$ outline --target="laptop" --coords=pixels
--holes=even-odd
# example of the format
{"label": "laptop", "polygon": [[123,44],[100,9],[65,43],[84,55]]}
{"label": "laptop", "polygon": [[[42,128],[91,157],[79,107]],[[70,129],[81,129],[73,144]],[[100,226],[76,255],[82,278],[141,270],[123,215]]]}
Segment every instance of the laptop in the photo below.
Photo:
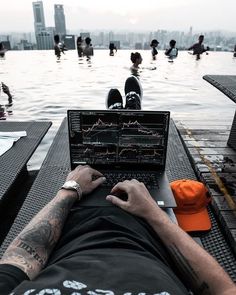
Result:
{"label": "laptop", "polygon": [[[166,111],[118,110],[67,110],[69,142],[71,169],[73,169],[77,166],[86,164],[99,171],[106,177],[106,181],[88,196],[80,201],[80,206],[113,206],[110,202],[105,199],[115,184],[126,179],[136,179],[144,183],[148,189],[151,195],[156,201],[160,207],[167,208],[173,208],[177,206],[169,184],[165,171],[167,148],[170,112]],[[127,196],[120,195],[121,198],[127,198]]]}

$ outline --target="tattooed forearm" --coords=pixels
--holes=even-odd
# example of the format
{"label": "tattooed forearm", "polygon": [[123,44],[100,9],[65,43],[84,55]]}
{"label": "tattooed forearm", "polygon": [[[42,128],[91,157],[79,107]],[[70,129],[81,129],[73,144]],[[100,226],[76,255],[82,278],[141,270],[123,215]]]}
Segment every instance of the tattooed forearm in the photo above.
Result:
{"label": "tattooed forearm", "polygon": [[33,257],[36,261],[42,265],[44,265],[45,262],[44,259],[42,259],[36,251],[35,249],[34,249],[29,245],[23,242],[20,242],[18,247],[25,250],[25,251]]}
{"label": "tattooed forearm", "polygon": [[48,204],[48,205],[41,210],[11,244],[5,253],[0,263],[6,263],[15,265],[22,269],[32,280],[38,273],[45,265],[51,252],[59,238],[65,221],[68,215],[70,209],[75,199],[71,197],[57,197]]}
{"label": "tattooed forearm", "polygon": [[195,293],[193,294],[210,294],[209,289],[209,287],[207,283],[201,281],[198,275],[189,262],[186,258],[177,247],[173,244],[168,247],[170,253],[174,261],[178,268],[181,275],[181,277],[189,286],[190,287],[194,288]]}

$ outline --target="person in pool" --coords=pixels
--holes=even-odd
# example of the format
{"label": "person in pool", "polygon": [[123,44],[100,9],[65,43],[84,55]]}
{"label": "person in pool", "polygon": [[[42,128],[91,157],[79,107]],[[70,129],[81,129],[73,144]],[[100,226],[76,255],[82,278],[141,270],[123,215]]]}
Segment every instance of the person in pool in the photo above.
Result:
{"label": "person in pool", "polygon": [[115,44],[111,42],[109,45],[109,49],[110,51],[109,55],[112,56],[114,56],[114,49],[117,53],[117,49],[115,45],[113,45]]}
{"label": "person in pool", "polygon": [[142,57],[140,53],[138,52],[133,53],[132,51],[130,58],[131,62],[132,61],[131,72],[137,72],[139,70],[139,66],[142,62]]}
{"label": "person in pool", "polygon": [[87,59],[91,59],[89,58],[94,55],[93,51],[93,47],[91,43],[91,39],[92,38],[88,37],[86,38],[85,39],[85,46],[83,50],[83,55],[87,57]]}
{"label": "person in pool", "polygon": [[198,39],[198,42],[194,44],[190,47],[189,46],[188,50],[193,50],[193,55],[196,55],[196,59],[198,60],[200,59],[200,55],[205,52],[211,49],[208,46],[205,48],[203,43],[204,39],[204,35],[200,35]]}
{"label": "person in pool", "polygon": [[7,51],[4,46],[2,42],[0,42],[0,57],[3,58],[5,57],[5,52]]}
{"label": "person in pool", "polygon": [[177,57],[178,55],[178,49],[174,46],[176,45],[176,41],[172,39],[169,43],[169,47],[170,45],[169,49],[168,49],[165,51],[165,55],[169,57],[172,61],[172,59]]}
{"label": "person in pool", "polygon": [[59,60],[61,56],[60,42],[60,38],[59,35],[55,35],[54,38],[54,51],[57,58]]}
{"label": "person in pool", "polygon": [[77,43],[76,41],[77,47],[78,57],[82,57],[83,55],[83,46],[82,48],[83,41],[81,36],[78,36],[77,39]]}
{"label": "person in pool", "polygon": [[156,39],[153,39],[150,44],[151,49],[152,48],[151,52],[153,60],[156,60],[156,56],[158,53],[157,49],[156,49],[159,43]]}
{"label": "person in pool", "polygon": [[234,47],[234,52],[233,56],[236,57],[236,44]]}

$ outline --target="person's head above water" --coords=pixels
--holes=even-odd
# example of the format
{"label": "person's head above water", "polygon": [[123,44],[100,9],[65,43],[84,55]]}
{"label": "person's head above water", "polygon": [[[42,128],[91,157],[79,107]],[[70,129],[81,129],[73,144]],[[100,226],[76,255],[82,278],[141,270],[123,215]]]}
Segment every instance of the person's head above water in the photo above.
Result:
{"label": "person's head above water", "polygon": [[112,41],[109,45],[109,49],[112,50],[116,49],[115,48],[114,42],[113,44]]}
{"label": "person's head above water", "polygon": [[153,39],[150,44],[151,47],[157,47],[159,43],[156,39]]}
{"label": "person's head above water", "polygon": [[54,41],[57,45],[60,41],[60,39],[59,35],[55,35],[54,37]]}
{"label": "person's head above water", "polygon": [[86,37],[85,40],[86,45],[90,45],[91,41],[91,38],[90,37]]}
{"label": "person's head above water", "polygon": [[176,43],[176,41],[172,39],[169,43],[170,47],[173,48],[175,47]]}
{"label": "person's head above water", "polygon": [[200,35],[198,39],[200,44],[204,41],[204,35]]}
{"label": "person's head above water", "polygon": [[77,43],[81,43],[82,42],[82,38],[83,37],[79,36],[77,38]]}
{"label": "person's head above water", "polygon": [[135,66],[139,66],[137,65],[141,64],[142,60],[141,54],[138,52],[133,53],[132,51],[130,58],[134,65],[135,63]]}

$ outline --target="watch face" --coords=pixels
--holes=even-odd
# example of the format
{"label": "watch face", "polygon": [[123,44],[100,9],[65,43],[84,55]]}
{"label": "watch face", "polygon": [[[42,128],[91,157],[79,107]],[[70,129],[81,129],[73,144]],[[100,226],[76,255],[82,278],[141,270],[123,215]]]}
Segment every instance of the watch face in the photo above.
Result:
{"label": "watch face", "polygon": [[68,180],[70,181],[66,181],[62,187],[63,188],[69,190],[75,190],[77,193],[79,198],[81,198],[82,194],[82,193],[81,189],[79,185],[76,181],[72,180]]}
{"label": "watch face", "polygon": [[71,181],[68,181],[65,183],[67,187],[68,186],[76,187],[77,183],[73,180],[69,180]]}
{"label": "watch face", "polygon": [[68,189],[73,189],[77,190],[78,184],[75,182],[77,181],[71,180],[67,181],[66,181],[63,186],[63,188]]}

